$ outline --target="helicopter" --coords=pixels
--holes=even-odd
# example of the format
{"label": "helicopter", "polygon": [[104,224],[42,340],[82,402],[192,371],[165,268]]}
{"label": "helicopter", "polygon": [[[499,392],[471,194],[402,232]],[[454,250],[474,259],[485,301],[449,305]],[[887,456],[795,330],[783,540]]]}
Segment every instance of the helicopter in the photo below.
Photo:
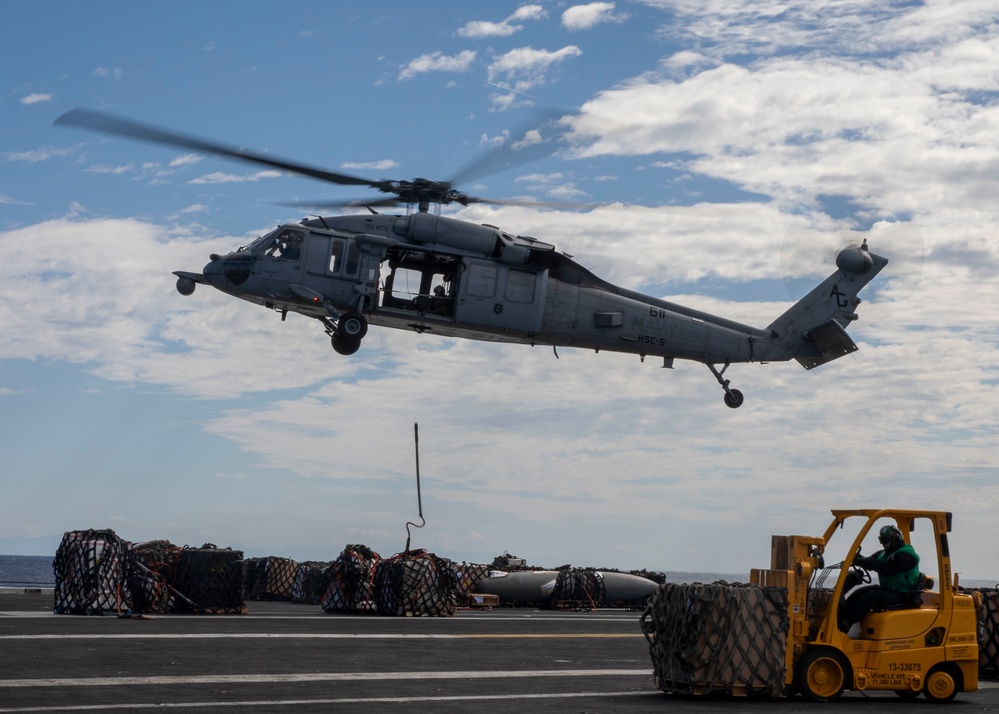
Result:
{"label": "helicopter", "polygon": [[[612,284],[591,272],[551,243],[441,214],[439,208],[453,204],[552,205],[478,198],[457,190],[456,181],[414,180],[374,180],[338,173],[173,132],[97,111],[76,108],[57,118],[55,123],[227,157],[341,185],[365,186],[386,195],[322,205],[367,208],[368,214],[312,217],[284,225],[225,255],[212,254],[201,272],[177,270],[177,290],[186,297],[200,284],[278,312],[283,322],[290,311],[318,320],[339,355],[356,354],[371,325],[450,337],[531,345],[560,346],[660,357],[667,369],[678,359],[704,363],[724,391],[724,403],[733,410],[744,404],[744,396],[724,375],[733,363],[796,361],[809,370],[859,350],[845,329],[857,318],[858,294],[889,262],[869,250],[866,243],[842,248],[836,256],[836,270],[765,328],[757,328]],[[376,208],[408,206],[405,215],[380,212]]]}

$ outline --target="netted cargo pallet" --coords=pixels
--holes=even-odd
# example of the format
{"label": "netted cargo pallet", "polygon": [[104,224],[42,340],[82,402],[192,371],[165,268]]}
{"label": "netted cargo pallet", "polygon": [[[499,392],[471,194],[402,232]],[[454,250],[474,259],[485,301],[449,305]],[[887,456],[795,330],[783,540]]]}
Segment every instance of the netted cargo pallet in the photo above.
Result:
{"label": "netted cargo pallet", "polygon": [[183,547],[179,563],[175,586],[178,595],[178,611],[196,614],[239,614],[246,611],[242,593],[243,579],[242,552],[207,544],[200,548]]}
{"label": "netted cargo pallet", "polygon": [[648,641],[653,664],[655,685],[667,693],[698,695],[721,693],[736,695],[759,695],[775,697],[785,695],[785,651],[788,626],[786,589],[722,583],[686,585],[667,583],[657,588],[641,618],[642,629]]}
{"label": "netted cargo pallet", "polygon": [[456,612],[458,600],[453,562],[422,550],[399,553],[390,558],[379,561],[375,574],[375,603],[379,613],[398,616],[451,616]]}
{"label": "netted cargo pallet", "polygon": [[112,529],[74,531],[66,532],[58,548],[53,564],[55,580],[54,597],[54,612],[58,614],[101,615],[107,613],[125,616],[131,613],[133,605],[130,583],[130,563],[129,544],[117,536]]}
{"label": "netted cargo pallet", "polygon": [[472,591],[477,583],[487,578],[490,570],[490,566],[481,564],[472,564],[464,562],[454,564],[455,585],[460,599],[464,599],[467,594]]}
{"label": "netted cargo pallet", "polygon": [[279,557],[264,557],[246,560],[244,565],[245,581],[244,593],[246,598],[252,600],[290,600],[292,596],[292,591],[299,563],[291,559]]}
{"label": "netted cargo pallet", "polygon": [[374,594],[375,565],[382,559],[378,553],[363,545],[347,545],[325,573],[325,579],[328,584],[319,604],[325,612],[342,613],[375,612]]}
{"label": "netted cargo pallet", "polygon": [[606,605],[606,592],[603,578],[594,569],[572,568],[564,568],[559,571],[552,591],[542,607],[550,609],[595,609]]}
{"label": "netted cargo pallet", "polygon": [[297,603],[319,605],[329,584],[329,577],[328,573],[330,562],[307,561],[299,564],[296,573],[292,588],[291,601]]}
{"label": "netted cargo pallet", "polygon": [[131,572],[131,588],[134,604],[134,611],[138,613],[169,613],[178,611],[178,594],[173,586],[176,579],[183,549],[166,540],[155,540],[131,545],[133,564]]}
{"label": "netted cargo pallet", "polygon": [[981,676],[992,678],[999,678],[999,589],[976,589],[967,590],[975,595],[979,645],[979,671]]}

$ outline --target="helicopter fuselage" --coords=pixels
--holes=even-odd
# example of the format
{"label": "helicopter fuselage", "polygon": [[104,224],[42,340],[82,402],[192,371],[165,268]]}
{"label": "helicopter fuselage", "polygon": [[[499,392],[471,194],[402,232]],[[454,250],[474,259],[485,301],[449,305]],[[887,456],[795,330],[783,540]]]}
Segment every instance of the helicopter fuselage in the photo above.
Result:
{"label": "helicopter fuselage", "polygon": [[742,404],[742,395],[721,376],[730,363],[779,361],[796,358],[808,369],[857,349],[844,330],[856,316],[857,293],[888,261],[858,248],[845,249],[838,258],[839,270],[784,316],[764,330],[623,288],[601,279],[550,244],[528,237],[511,235],[497,228],[421,211],[404,217],[376,213],[312,219],[281,226],[245,247],[224,256],[214,255],[201,274],[178,272],[178,290],[189,295],[196,283],[205,283],[229,294],[286,314],[293,311],[322,321],[336,351],[350,355],[358,349],[369,324],[438,335],[498,342],[572,347],[661,357],[668,368],[676,358],[706,363],[726,392],[728,406]]}

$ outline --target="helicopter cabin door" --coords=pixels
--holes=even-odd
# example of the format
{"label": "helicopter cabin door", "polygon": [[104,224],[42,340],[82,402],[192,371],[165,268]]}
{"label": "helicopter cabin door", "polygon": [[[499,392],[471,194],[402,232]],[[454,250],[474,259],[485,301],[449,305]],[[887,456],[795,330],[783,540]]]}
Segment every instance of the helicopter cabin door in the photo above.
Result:
{"label": "helicopter cabin door", "polygon": [[306,286],[321,293],[335,304],[345,304],[357,295],[352,287],[358,282],[361,259],[359,247],[353,239],[345,237],[312,232],[309,241],[309,249],[306,264]]}
{"label": "helicopter cabin door", "polygon": [[535,332],[541,328],[547,281],[547,271],[531,270],[496,262],[466,259],[464,274],[461,279],[455,317],[461,322],[528,332]]}

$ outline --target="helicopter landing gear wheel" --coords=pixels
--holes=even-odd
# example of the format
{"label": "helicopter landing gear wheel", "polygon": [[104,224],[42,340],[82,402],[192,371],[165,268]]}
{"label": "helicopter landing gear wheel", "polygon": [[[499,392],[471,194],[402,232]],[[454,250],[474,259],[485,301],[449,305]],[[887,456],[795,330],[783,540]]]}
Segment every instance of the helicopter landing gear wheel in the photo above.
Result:
{"label": "helicopter landing gear wheel", "polygon": [[339,354],[346,356],[352,355],[358,351],[361,344],[360,340],[344,340],[335,334],[331,336],[331,343],[334,350]]}
{"label": "helicopter landing gear wheel", "polygon": [[725,393],[724,400],[726,406],[735,409],[742,405],[744,401],[744,395],[739,389],[733,389]]}
{"label": "helicopter landing gear wheel", "polygon": [[839,653],[827,650],[812,650],[804,654],[799,663],[796,677],[798,688],[804,698],[812,702],[825,703],[834,701],[839,698],[847,684],[847,664]]}
{"label": "helicopter landing gear wheel", "polygon": [[734,409],[740,407],[744,401],[744,394],[738,389],[729,388],[730,380],[724,378],[724,374],[730,365],[729,361],[726,362],[722,369],[718,370],[713,363],[705,363],[725,392],[724,402],[728,407]]}
{"label": "helicopter landing gear wheel", "polygon": [[342,341],[349,342],[359,342],[366,334],[368,327],[367,321],[360,313],[354,312],[347,312],[340,317],[337,323],[337,335]]}
{"label": "helicopter landing gear wheel", "polygon": [[936,703],[947,703],[954,699],[958,690],[958,682],[950,668],[945,665],[934,669],[927,675],[923,691],[927,699]]}

